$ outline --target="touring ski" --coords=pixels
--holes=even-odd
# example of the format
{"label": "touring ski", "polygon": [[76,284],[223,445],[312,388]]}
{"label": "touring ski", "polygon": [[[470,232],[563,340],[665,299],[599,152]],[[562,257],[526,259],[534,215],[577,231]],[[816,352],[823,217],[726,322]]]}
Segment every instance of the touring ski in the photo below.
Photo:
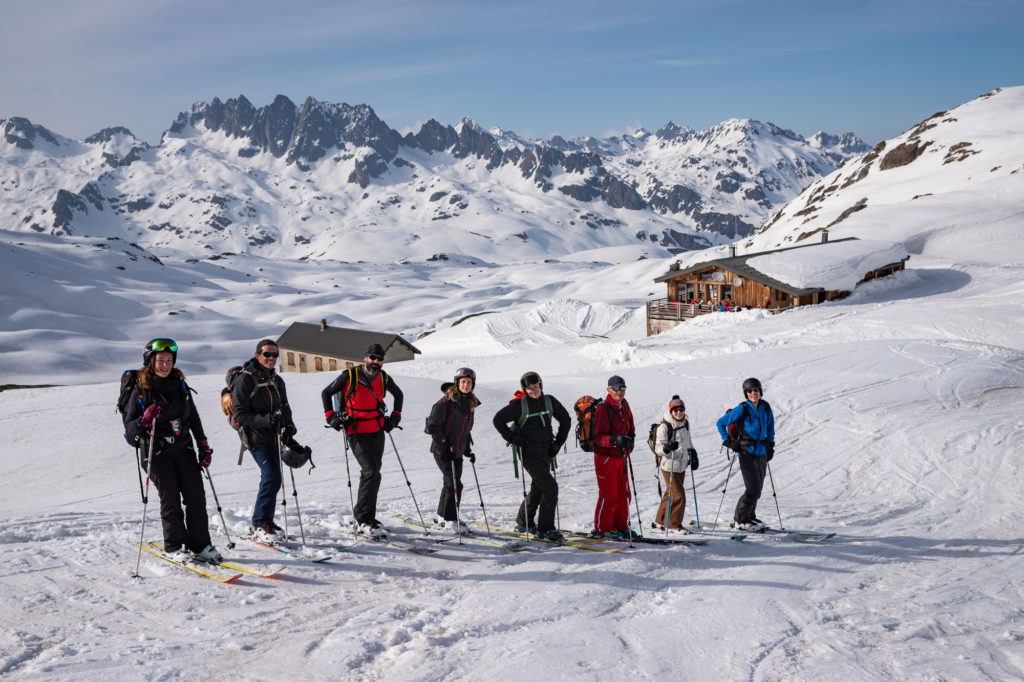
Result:
{"label": "touring ski", "polygon": [[[498,540],[466,532],[460,535],[463,539],[495,547],[509,551],[516,552],[524,550],[528,548],[528,544],[519,540]],[[395,515],[395,517],[407,525],[421,529],[425,528],[434,531],[442,531],[446,530],[435,524],[431,524],[427,526],[412,518],[404,516]],[[442,539],[438,539],[437,542],[448,542],[456,539],[459,535],[451,536],[447,535]]]}
{"label": "touring ski", "polygon": [[[577,535],[564,531],[565,539],[561,540],[552,540],[528,533],[521,533],[511,529],[498,528],[492,525],[490,531],[532,541],[563,546],[573,547],[578,549],[608,553],[618,553],[628,548],[628,544],[620,544],[604,538],[597,538],[581,535]],[[476,521],[474,525],[487,528],[482,522]]]}
{"label": "touring ski", "polygon": [[169,553],[163,551],[163,542],[151,541],[136,545],[148,553],[175,565],[179,566],[216,581],[224,583],[229,583],[243,576],[240,572],[199,561],[181,561],[172,557]]}
{"label": "touring ski", "polygon": [[[780,540],[788,540],[807,543],[822,542],[836,537],[836,533],[832,532],[796,531],[770,528],[766,528],[761,531],[732,531],[738,533],[743,533],[745,537],[773,537]],[[699,528],[700,532],[722,533],[731,531],[735,527],[731,524],[702,524]]]}
{"label": "touring ski", "polygon": [[236,536],[237,539],[250,543],[256,546],[283,554],[293,558],[309,561],[313,563],[322,563],[330,560],[334,554],[323,550],[317,551],[310,551],[304,552],[300,549],[287,546],[266,544],[246,536]]}

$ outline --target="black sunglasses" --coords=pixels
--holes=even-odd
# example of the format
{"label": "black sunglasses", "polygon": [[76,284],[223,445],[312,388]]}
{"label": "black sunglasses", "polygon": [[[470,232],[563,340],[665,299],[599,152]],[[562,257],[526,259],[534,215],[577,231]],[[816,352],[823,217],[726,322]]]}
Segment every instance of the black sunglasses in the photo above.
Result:
{"label": "black sunglasses", "polygon": [[277,358],[281,355],[280,354],[279,352],[262,352],[261,355],[265,358]]}
{"label": "black sunglasses", "polygon": [[368,354],[366,357],[371,360],[382,361],[383,361],[384,357],[383,355],[372,354]]}

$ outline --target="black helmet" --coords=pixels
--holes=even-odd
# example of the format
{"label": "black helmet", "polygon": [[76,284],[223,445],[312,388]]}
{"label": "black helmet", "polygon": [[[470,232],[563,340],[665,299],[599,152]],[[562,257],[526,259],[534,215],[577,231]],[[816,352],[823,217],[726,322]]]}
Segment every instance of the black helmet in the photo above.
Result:
{"label": "black helmet", "polygon": [[471,390],[475,387],[476,375],[475,371],[468,367],[464,367],[457,370],[454,375],[454,382],[457,387],[460,379],[463,378],[470,378],[472,382]]}
{"label": "black helmet", "polygon": [[531,371],[523,374],[520,380],[521,389],[526,389],[527,386],[535,384],[540,384],[541,388],[543,388],[543,384],[540,376],[537,372]]}
{"label": "black helmet", "polygon": [[172,353],[172,361],[176,364],[176,356],[178,348],[177,344],[172,339],[164,338],[159,338],[152,340],[146,344],[143,356],[143,365],[147,367],[150,365],[150,360],[153,354],[157,352],[164,352],[168,351]]}
{"label": "black helmet", "polygon": [[311,461],[312,449],[308,446],[302,446],[293,440],[282,450],[281,459],[283,463],[292,468],[300,468]]}
{"label": "black helmet", "polygon": [[748,391],[752,389],[756,389],[763,395],[764,392],[760,381],[756,378],[747,378],[743,383],[743,393],[745,398],[748,392]]}

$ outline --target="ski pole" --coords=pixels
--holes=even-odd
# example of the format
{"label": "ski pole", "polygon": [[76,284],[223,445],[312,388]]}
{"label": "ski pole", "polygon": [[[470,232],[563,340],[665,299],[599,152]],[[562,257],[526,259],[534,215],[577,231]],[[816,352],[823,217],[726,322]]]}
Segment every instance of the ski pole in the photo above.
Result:
{"label": "ski pole", "polygon": [[639,536],[643,539],[643,528],[641,519],[635,480],[631,458],[627,452],[626,457],[627,463],[633,490],[633,496],[636,507]]}
{"label": "ski pole", "polygon": [[140,450],[137,442],[135,443],[135,449],[138,479],[140,487],[140,494],[145,505],[147,501],[147,492],[143,489],[142,472]]}
{"label": "ski pole", "polygon": [[475,466],[475,462],[471,460],[471,463],[480,501],[480,504],[484,518],[485,524],[489,539],[491,536],[491,531],[487,517],[481,490]]}
{"label": "ski pole", "polygon": [[717,511],[714,523],[712,527],[717,528],[720,511],[725,498],[726,491],[735,459],[736,453],[733,453],[729,459],[729,466],[722,493],[722,497]]}
{"label": "ski pole", "polygon": [[421,525],[425,528],[425,535],[430,535],[430,532],[425,522],[417,502],[405,469],[391,433],[388,431],[388,435],[391,442],[407,485],[411,496],[421,521]]}
{"label": "ski pole", "polygon": [[226,522],[222,511],[222,507],[219,501],[211,476],[207,467],[202,467],[208,481],[210,485],[211,491],[215,499],[216,507],[221,519],[223,529],[227,538],[227,548],[232,550],[235,546],[235,543],[233,542],[229,533],[228,532]]}
{"label": "ski pole", "polygon": [[775,502],[777,509],[777,513],[779,518],[779,522],[780,530],[785,530],[782,523],[781,514],[779,507],[773,479],[771,472],[770,463],[766,461],[767,468],[773,492],[773,498],[775,498]]}
{"label": "ski pole", "polygon": [[659,497],[663,496],[663,492],[661,484],[662,480],[660,465],[660,457],[657,455],[655,455],[655,472],[658,489],[658,493]]}
{"label": "ski pole", "polygon": [[[350,498],[350,509],[352,510],[353,524],[354,522],[354,502],[349,463],[349,450],[348,435],[346,431],[343,436],[347,482]],[[331,428],[328,424],[323,428]]]}
{"label": "ski pole", "polygon": [[278,432],[276,437],[277,449],[277,463],[279,472],[279,476],[281,480],[282,502],[281,502],[284,521],[284,533],[286,539],[289,535],[288,530],[287,503],[287,494],[286,487],[283,476],[283,468],[281,458],[281,451],[282,445],[280,432]]}
{"label": "ski pole", "polygon": [[697,496],[695,484],[695,476],[694,472],[692,468],[692,461],[691,464],[691,481],[693,493],[693,500],[697,525],[698,528],[700,528],[699,512],[697,500]]}
{"label": "ski pole", "polygon": [[148,505],[148,490],[150,479],[150,474],[154,450],[156,425],[155,419],[151,430],[146,469],[147,474],[143,496],[143,501],[144,505],[136,569],[133,578],[140,578],[139,571],[141,560],[142,545],[144,541],[144,536],[146,521],[146,513]]}
{"label": "ski pole", "polygon": [[460,497],[458,486],[459,481],[456,475],[455,462],[454,456],[451,461],[452,479],[452,492],[455,509],[456,519],[456,530],[458,537],[458,544],[462,545],[462,527],[459,509]]}
{"label": "ski pole", "polygon": [[[552,475],[556,485],[557,490],[557,466],[554,457],[551,460],[551,467]],[[559,505],[556,501],[556,523],[558,528],[561,528],[560,517]]]}
{"label": "ski pole", "polygon": [[300,535],[303,547],[305,548],[306,543],[305,539],[303,526],[301,518],[301,513],[298,500],[294,474],[294,469],[289,468],[292,483],[296,512],[300,529]]}

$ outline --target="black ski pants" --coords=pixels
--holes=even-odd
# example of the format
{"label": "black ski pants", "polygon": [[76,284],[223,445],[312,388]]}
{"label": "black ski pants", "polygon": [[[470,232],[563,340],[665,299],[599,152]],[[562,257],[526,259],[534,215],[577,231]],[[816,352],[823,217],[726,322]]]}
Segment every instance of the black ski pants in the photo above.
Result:
{"label": "black ski pants", "polygon": [[524,526],[533,526],[533,519],[536,512],[537,518],[536,528],[538,532],[545,532],[555,528],[555,516],[558,499],[558,485],[551,472],[549,457],[541,455],[532,457],[528,456],[523,458],[522,462],[523,468],[531,475],[531,483],[529,492],[520,507],[516,520],[517,525]]}
{"label": "black ski pants", "polygon": [[381,481],[381,471],[383,454],[385,443],[385,433],[381,431],[370,433],[354,434],[348,438],[354,456],[361,468],[356,501],[353,515],[357,523],[368,523],[375,519],[378,493]]}
{"label": "black ski pants", "polygon": [[756,509],[757,503],[762,493],[763,484],[767,471],[767,457],[752,455],[746,452],[742,452],[737,455],[739,461],[739,465],[745,487],[745,491],[738,501],[734,515],[734,522],[741,523],[752,521],[756,516]]}
{"label": "black ski pants", "polygon": [[442,454],[435,454],[434,458],[443,476],[443,485],[437,509],[437,515],[447,521],[457,521],[457,508],[461,503],[461,494],[463,489],[461,478],[463,467],[463,458],[456,459],[450,456]]}
{"label": "black ski pants", "polygon": [[193,450],[189,448],[180,448],[155,454],[150,470],[150,477],[158,491],[165,551],[175,551],[183,546],[194,552],[202,551],[211,543],[204,487],[199,463]]}

